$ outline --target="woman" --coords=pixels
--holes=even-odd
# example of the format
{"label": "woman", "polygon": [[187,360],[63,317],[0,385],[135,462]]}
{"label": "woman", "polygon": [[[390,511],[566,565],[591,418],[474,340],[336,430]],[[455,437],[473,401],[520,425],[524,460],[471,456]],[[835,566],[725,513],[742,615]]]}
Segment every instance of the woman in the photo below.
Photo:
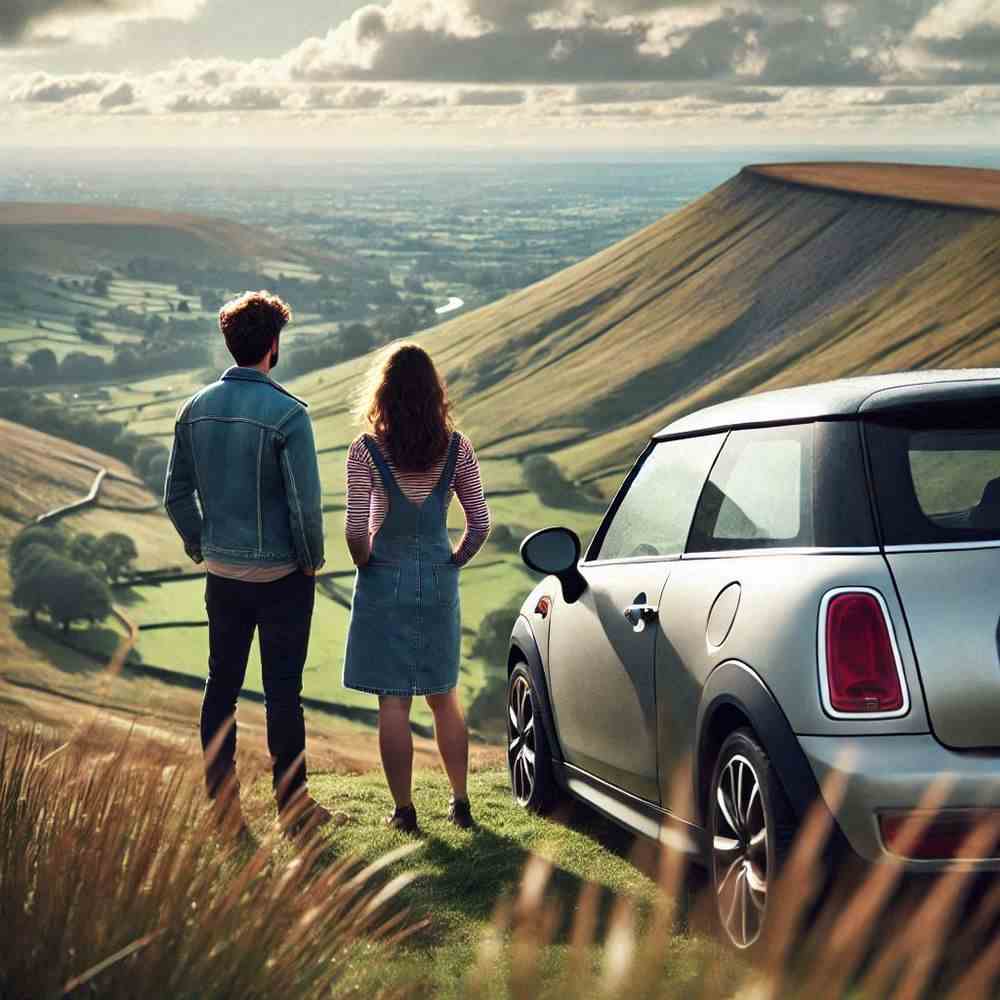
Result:
{"label": "woman", "polygon": [[[461,639],[459,572],[483,546],[490,531],[490,514],[483,492],[478,462],[470,442],[453,428],[446,388],[428,354],[420,346],[405,344],[394,348],[376,370],[362,412],[369,431],[354,441],[348,453],[346,540],[357,569],[344,672],[345,687],[379,695],[379,742],[384,769],[396,807],[386,824],[406,832],[417,832],[418,822],[411,795],[413,748],[409,717],[413,696],[425,696],[434,717],[436,739],[453,792],[448,817],[457,826],[468,829],[473,823],[467,793],[468,735],[457,693]],[[447,511],[456,493],[466,514],[466,531],[454,551],[447,530]]]}

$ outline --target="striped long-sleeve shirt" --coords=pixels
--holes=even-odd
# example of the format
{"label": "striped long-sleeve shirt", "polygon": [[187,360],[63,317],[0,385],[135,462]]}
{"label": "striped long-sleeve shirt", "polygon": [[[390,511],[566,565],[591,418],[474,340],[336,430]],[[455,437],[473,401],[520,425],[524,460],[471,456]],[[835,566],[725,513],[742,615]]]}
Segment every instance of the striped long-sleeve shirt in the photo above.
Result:
{"label": "striped long-sleeve shirt", "polygon": [[[382,525],[388,512],[389,500],[374,462],[363,440],[360,436],[351,444],[347,459],[347,494],[346,531],[348,539],[362,541],[374,536]],[[464,435],[459,434],[459,448],[448,500],[457,495],[466,515],[466,530],[454,555],[454,562],[463,566],[472,559],[485,543],[491,527],[491,514],[484,494],[479,463],[471,443]],[[376,441],[402,492],[415,503],[422,503],[433,491],[444,470],[445,457],[427,471],[416,473],[401,473],[394,466],[386,448]]]}

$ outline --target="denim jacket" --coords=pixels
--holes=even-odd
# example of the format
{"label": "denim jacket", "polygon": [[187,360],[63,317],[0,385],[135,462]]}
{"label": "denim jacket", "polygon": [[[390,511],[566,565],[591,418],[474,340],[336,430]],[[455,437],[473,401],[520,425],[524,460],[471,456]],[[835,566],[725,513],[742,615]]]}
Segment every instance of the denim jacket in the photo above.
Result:
{"label": "denim jacket", "polygon": [[325,561],[321,490],[312,425],[305,404],[255,368],[233,367],[179,408],[164,495],[165,508],[193,561],[200,562],[205,558],[237,564],[269,564],[296,563],[304,570],[318,570]]}

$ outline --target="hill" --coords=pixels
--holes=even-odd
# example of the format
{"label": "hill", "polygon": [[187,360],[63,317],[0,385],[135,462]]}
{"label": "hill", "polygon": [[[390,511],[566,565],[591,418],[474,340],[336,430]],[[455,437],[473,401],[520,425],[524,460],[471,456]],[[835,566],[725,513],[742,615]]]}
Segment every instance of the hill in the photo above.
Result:
{"label": "hill", "polygon": [[71,268],[89,256],[89,262],[119,263],[138,256],[158,257],[212,265],[258,258],[273,259],[296,256],[283,241],[263,231],[231,221],[183,214],[164,213],[128,207],[39,203],[0,203],[0,267],[41,266],[49,270],[59,266]]}
{"label": "hill", "polygon": [[748,173],[788,184],[795,184],[814,189],[862,194],[893,200],[903,200],[949,207],[980,209],[996,212],[1000,211],[1000,171],[986,169],[854,162],[807,162],[767,165],[755,165],[745,168]]}
{"label": "hill", "polygon": [[[1000,308],[1000,173],[959,169],[837,164],[749,168],[700,200],[596,256],[519,293],[425,334],[423,340],[447,370],[464,425],[487,457],[522,457],[537,451],[554,455],[572,475],[598,481],[608,491],[647,435],[689,408],[754,390],[870,371],[957,365],[991,365],[1000,360]],[[355,379],[355,365],[298,384],[314,401],[314,414],[337,421],[345,385]]]}

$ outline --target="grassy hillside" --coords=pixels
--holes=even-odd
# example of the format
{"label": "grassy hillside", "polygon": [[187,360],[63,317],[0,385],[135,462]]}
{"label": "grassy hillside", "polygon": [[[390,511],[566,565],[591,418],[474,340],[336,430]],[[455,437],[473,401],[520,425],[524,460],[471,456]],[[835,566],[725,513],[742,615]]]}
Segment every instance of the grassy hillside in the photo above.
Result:
{"label": "grassy hillside", "polygon": [[122,207],[33,203],[0,203],[0,266],[22,267],[41,264],[50,269],[59,266],[70,267],[83,257],[111,262],[142,255],[217,264],[221,261],[281,256],[282,246],[274,237],[232,221]]}
{"label": "grassy hillside", "polygon": [[[704,401],[778,384],[793,384],[857,372],[937,365],[994,364],[1000,357],[996,303],[1000,285],[1000,215],[986,210],[915,202],[923,175],[918,167],[906,172],[905,199],[885,196],[900,175],[897,168],[884,169],[885,184],[878,195],[803,186],[801,171],[788,169],[795,182],[747,170],[709,195],[606,251],[546,281],[425,335],[425,341],[448,374],[466,427],[486,457],[507,458],[545,450],[577,477],[600,480],[608,490],[650,432]],[[353,364],[297,383],[313,400],[331,443],[343,441],[344,401],[360,366]],[[828,186],[873,186],[874,167],[831,169]],[[939,200],[947,169],[929,170],[926,183]],[[955,171],[953,190],[964,191],[966,172]]]}

